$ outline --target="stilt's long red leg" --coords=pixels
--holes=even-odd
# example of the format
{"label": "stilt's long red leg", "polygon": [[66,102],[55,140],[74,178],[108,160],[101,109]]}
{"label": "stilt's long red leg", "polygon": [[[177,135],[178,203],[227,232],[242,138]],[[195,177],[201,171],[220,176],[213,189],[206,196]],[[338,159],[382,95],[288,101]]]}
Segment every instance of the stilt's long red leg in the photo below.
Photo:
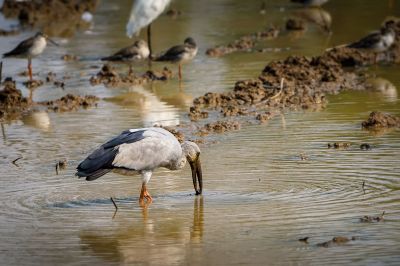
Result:
{"label": "stilt's long red leg", "polygon": [[178,71],[179,80],[182,80],[182,67],[180,62],[179,65],[179,73]]}
{"label": "stilt's long red leg", "polygon": [[32,75],[32,68],[31,63],[31,59],[29,56],[28,61],[28,70],[30,81],[32,81],[33,80]]}

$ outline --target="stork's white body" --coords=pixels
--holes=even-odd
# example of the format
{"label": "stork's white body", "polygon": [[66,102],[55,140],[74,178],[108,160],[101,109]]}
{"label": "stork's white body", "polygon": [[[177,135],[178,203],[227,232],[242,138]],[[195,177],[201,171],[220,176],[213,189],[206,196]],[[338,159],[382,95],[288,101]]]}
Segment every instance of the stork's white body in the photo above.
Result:
{"label": "stork's white body", "polygon": [[170,2],[172,0],[134,0],[130,15],[129,20],[126,26],[126,30],[127,36],[131,38],[134,34],[138,32],[143,28],[150,24],[154,20],[163,12]]}

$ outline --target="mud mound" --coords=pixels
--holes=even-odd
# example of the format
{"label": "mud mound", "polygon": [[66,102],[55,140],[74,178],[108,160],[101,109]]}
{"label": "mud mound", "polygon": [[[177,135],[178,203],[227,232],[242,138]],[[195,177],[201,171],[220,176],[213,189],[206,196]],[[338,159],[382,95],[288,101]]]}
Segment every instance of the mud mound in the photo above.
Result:
{"label": "mud mound", "polygon": [[87,11],[91,12],[94,11],[98,3],[98,0],[73,0],[69,1],[59,0],[18,1],[9,0],[5,0],[1,9],[1,11],[6,18],[17,18],[22,26],[27,27],[25,26],[39,28],[51,36],[60,36],[65,37],[72,36],[77,28],[84,28],[88,26],[87,22],[81,19],[83,13]]}
{"label": "mud mound", "polygon": [[29,105],[30,106],[27,98],[23,97],[21,91],[16,88],[15,83],[11,78],[6,78],[3,84],[4,88],[0,92],[0,119],[12,119],[18,117],[20,113],[28,109]]}
{"label": "mud mound", "polygon": [[388,128],[400,127],[400,117],[396,117],[389,114],[387,114],[377,111],[373,111],[375,112],[371,112],[367,120],[363,122],[362,123],[362,127],[366,129],[370,129],[372,130]]}
{"label": "mud mound", "polygon": [[99,99],[98,97],[91,95],[81,96],[69,94],[68,94],[56,100],[43,102],[40,102],[37,104],[47,106],[48,109],[53,111],[56,112],[62,112],[75,111],[79,109],[80,108],[85,108],[85,109],[90,107],[97,106],[97,103]]}
{"label": "mud mound", "polygon": [[207,49],[206,54],[212,57],[218,57],[235,52],[240,51],[249,51],[255,46],[258,41],[267,39],[271,39],[276,38],[279,34],[279,28],[271,27],[266,30],[243,36],[236,40],[226,45],[219,45],[212,48]]}
{"label": "mud mound", "polygon": [[202,136],[209,135],[207,134],[214,133],[223,133],[228,131],[239,130],[241,127],[240,123],[236,121],[218,121],[210,123],[209,123],[204,126],[204,127],[200,129],[199,134]]}
{"label": "mud mound", "polygon": [[119,86],[126,84],[135,85],[142,85],[148,83],[152,81],[165,81],[172,78],[174,73],[165,66],[162,71],[154,71],[150,70],[141,75],[137,75],[133,73],[129,73],[128,75],[122,75],[116,72],[114,68],[110,64],[105,64],[99,72],[95,76],[91,77],[90,82],[92,86],[97,85],[102,83],[106,86],[114,87]]}

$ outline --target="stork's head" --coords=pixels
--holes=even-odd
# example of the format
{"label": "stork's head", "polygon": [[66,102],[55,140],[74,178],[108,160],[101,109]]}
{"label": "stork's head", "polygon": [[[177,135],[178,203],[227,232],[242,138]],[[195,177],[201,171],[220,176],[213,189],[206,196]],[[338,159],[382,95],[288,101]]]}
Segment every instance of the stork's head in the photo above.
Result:
{"label": "stork's head", "polygon": [[[197,144],[193,142],[189,141],[185,141],[182,145],[182,150],[186,158],[190,165],[192,173],[192,176],[194,188],[196,192],[196,196],[202,193],[202,172],[200,160],[200,150]],[[199,189],[197,185],[197,181],[198,181],[199,187]]]}

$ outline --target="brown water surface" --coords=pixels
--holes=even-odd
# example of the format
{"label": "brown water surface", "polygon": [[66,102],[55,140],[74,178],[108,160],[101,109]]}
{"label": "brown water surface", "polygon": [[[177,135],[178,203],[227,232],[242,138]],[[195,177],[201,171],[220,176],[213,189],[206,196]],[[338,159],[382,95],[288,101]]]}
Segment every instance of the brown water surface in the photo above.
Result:
{"label": "brown water surface", "polygon": [[[304,34],[283,33],[278,39],[259,43],[258,48],[273,48],[269,53],[243,52],[212,59],[205,55],[205,49],[218,44],[225,44],[244,34],[258,31],[271,24],[282,26],[298,7],[286,1],[267,1],[267,14],[259,14],[260,1],[221,0],[173,1],[172,6],[182,11],[182,15],[175,20],[163,15],[153,24],[155,52],[180,42],[187,36],[193,36],[199,44],[199,53],[194,61],[184,66],[184,88],[180,91],[177,79],[141,87],[107,88],[101,85],[92,87],[88,79],[101,67],[100,57],[109,54],[130,43],[123,33],[132,1],[101,1],[91,29],[77,33],[73,39],[56,39],[62,46],[49,48],[33,62],[34,70],[42,80],[50,70],[62,77],[66,73],[72,77],[66,81],[65,91],[47,84],[35,91],[34,100],[54,99],[68,93],[93,94],[103,98],[97,108],[69,113],[34,113],[20,120],[3,123],[4,133],[0,143],[0,260],[2,265],[46,265],[65,264],[74,265],[105,264],[172,265],[179,264],[202,265],[332,264],[357,265],[375,264],[396,265],[400,262],[400,131],[394,130],[377,136],[361,129],[360,124],[373,109],[400,115],[399,88],[399,65],[373,66],[367,70],[381,79],[378,84],[387,84],[374,91],[348,91],[329,97],[328,108],[319,112],[287,112],[266,124],[244,126],[240,131],[213,137],[212,141],[201,147],[205,187],[203,197],[194,197],[189,168],[176,172],[158,169],[148,185],[155,202],[145,211],[138,206],[140,178],[109,174],[92,183],[74,178],[75,167],[91,150],[122,130],[158,124],[175,125],[188,120],[185,114],[193,98],[208,92],[230,90],[236,81],[256,77],[269,61],[292,55],[318,55],[326,48],[356,39],[377,28],[386,15],[400,15],[399,1],[364,1],[332,0],[323,8],[332,18],[332,35],[327,35],[319,27],[310,25]],[[26,61],[19,59],[6,59],[2,75],[16,77],[20,89],[25,78],[15,74],[25,70]],[[24,32],[19,35],[0,38],[0,53],[6,52],[33,32]],[[355,241],[327,248],[315,246],[336,236],[356,237]],[[385,221],[374,223],[360,223],[359,218],[365,215],[378,215],[386,211]],[[326,144],[339,141],[353,143],[348,150],[328,149]],[[75,62],[64,62],[58,58],[65,53],[80,55],[82,60]],[[55,164],[60,159],[68,159],[67,168],[56,175]],[[358,147],[362,143],[369,143],[373,149],[364,152]],[[115,214],[110,196],[115,197],[120,210]],[[297,240],[309,236],[308,245]],[[301,160],[300,153],[307,155],[308,160]],[[164,65],[156,63],[153,68],[160,68]],[[135,69],[145,70],[144,64]],[[126,66],[116,66],[122,71]],[[1,18],[4,25],[9,22]]]}

